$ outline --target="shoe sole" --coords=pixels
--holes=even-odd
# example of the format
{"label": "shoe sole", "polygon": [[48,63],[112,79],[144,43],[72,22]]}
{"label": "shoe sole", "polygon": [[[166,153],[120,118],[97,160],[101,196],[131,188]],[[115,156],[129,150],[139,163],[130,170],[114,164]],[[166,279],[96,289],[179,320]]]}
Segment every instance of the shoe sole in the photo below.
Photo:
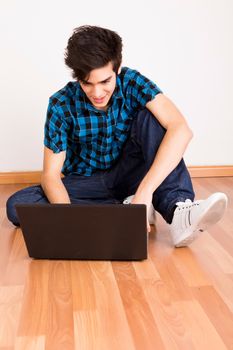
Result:
{"label": "shoe sole", "polygon": [[175,247],[179,248],[180,247],[184,247],[188,245],[194,241],[200,233],[206,230],[213,225],[219,221],[222,217],[226,209],[227,205],[227,198],[224,194],[220,193],[216,199],[215,202],[210,203],[210,205],[203,214],[200,219],[196,224],[195,226],[191,226],[189,230],[190,234],[186,233],[184,239],[182,239],[179,243],[175,244]]}

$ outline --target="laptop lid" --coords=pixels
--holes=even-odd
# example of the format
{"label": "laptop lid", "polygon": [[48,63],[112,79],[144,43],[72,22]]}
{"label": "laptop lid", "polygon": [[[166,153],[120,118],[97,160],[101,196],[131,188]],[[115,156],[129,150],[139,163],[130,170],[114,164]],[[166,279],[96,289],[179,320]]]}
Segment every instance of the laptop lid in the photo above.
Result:
{"label": "laptop lid", "polygon": [[30,257],[44,259],[76,259],[99,260],[141,260],[147,258],[147,246],[146,205],[142,204],[130,204],[126,205],[118,204],[100,204],[96,205],[64,204],[41,204],[17,204],[16,208],[27,249]]}

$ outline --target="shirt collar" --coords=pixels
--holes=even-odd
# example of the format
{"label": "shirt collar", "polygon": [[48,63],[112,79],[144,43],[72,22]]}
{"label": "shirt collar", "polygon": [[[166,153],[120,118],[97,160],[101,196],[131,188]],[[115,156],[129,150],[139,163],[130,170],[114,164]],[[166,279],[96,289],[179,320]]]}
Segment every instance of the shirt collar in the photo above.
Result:
{"label": "shirt collar", "polygon": [[114,98],[118,98],[116,99],[120,98],[123,99],[124,97],[122,91],[121,81],[119,75],[117,75],[116,80],[116,86],[112,97]]}

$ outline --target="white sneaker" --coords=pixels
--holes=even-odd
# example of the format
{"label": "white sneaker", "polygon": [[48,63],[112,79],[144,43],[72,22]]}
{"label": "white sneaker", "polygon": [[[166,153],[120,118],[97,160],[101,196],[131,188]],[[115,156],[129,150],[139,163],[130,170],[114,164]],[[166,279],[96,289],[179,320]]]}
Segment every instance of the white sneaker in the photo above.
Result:
{"label": "white sneaker", "polygon": [[192,202],[189,198],[184,202],[176,202],[177,207],[174,212],[173,220],[170,226],[170,230],[173,242],[176,247],[181,247],[189,245],[198,235],[199,233],[204,231],[212,225],[218,222],[222,217],[227,206],[227,196],[223,193],[217,192],[208,197],[206,200],[199,200]]}
{"label": "white sneaker", "polygon": [[[149,224],[154,225],[155,223],[155,211],[153,206],[151,202],[151,205],[149,209],[149,214],[148,216]],[[124,201],[123,200],[123,204],[130,204],[134,196],[135,195],[131,195],[131,196],[126,197]]]}

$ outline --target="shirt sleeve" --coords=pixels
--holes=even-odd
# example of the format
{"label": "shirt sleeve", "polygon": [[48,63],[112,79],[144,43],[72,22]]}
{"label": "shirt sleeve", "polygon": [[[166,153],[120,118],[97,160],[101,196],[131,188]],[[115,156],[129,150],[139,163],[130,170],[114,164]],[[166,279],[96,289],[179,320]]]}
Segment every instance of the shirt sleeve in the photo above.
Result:
{"label": "shirt sleeve", "polygon": [[44,145],[53,151],[53,153],[58,153],[67,149],[67,124],[64,118],[63,112],[59,112],[58,108],[53,104],[52,104],[50,100],[49,103],[47,111],[47,115],[44,127]]}
{"label": "shirt sleeve", "polygon": [[133,70],[134,73],[131,78],[129,84],[129,89],[128,93],[130,94],[130,98],[132,107],[135,108],[145,107],[146,103],[154,99],[154,98],[158,93],[162,93],[162,90],[153,82],[139,72],[135,70]]}

